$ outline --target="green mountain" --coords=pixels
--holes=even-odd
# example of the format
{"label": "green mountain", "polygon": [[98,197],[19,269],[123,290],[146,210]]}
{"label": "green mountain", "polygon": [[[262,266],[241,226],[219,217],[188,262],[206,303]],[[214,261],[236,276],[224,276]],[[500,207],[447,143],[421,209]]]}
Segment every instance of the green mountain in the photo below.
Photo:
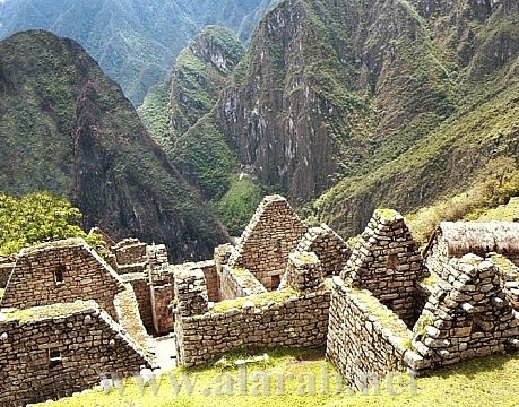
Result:
{"label": "green mountain", "polygon": [[120,87],[106,76],[98,65],[77,43],[43,31],[29,31],[13,35],[0,43],[0,155],[5,158],[0,163],[0,190],[17,195],[39,190],[45,190],[70,199],[83,213],[83,227],[98,226],[117,239],[133,236],[146,240],[168,243],[173,260],[204,258],[210,255],[215,245],[228,239],[226,232],[198,195],[188,184],[143,127],[135,110],[124,96]]}
{"label": "green mountain", "polygon": [[45,29],[61,36],[71,37],[85,47],[107,73],[121,85],[125,93],[135,105],[140,105],[150,86],[165,80],[172,61],[202,27],[212,24],[226,25],[236,31],[242,40],[247,40],[253,27],[269,6],[274,4],[276,0],[118,0],[11,0],[0,2],[0,40],[16,32],[33,28]]}
{"label": "green mountain", "polygon": [[[264,17],[254,32],[247,52],[232,74],[213,109],[175,139],[171,157],[193,186],[200,190],[206,200],[218,201],[232,190],[236,175],[243,171],[259,184],[284,193],[304,208],[303,213],[315,221],[326,221],[346,235],[360,232],[376,206],[392,206],[405,213],[427,206],[439,208],[442,203],[497,176],[501,179],[499,200],[504,201],[519,192],[519,185],[510,183],[517,169],[519,42],[519,5],[517,0],[490,1],[398,0],[296,0],[282,2]],[[477,205],[485,206],[503,203],[481,198]]]}

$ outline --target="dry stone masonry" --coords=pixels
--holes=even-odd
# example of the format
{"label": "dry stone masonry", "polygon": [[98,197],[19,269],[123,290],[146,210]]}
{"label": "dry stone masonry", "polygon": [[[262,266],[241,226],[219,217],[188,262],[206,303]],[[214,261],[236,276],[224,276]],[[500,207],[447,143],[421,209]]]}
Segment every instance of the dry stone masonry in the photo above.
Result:
{"label": "dry stone masonry", "polygon": [[339,275],[346,265],[347,261],[351,256],[351,250],[343,239],[326,224],[322,224],[319,226],[309,228],[301,240],[297,247],[298,252],[314,252],[319,258],[321,262],[323,270],[326,276]]}
{"label": "dry stone masonry", "polygon": [[363,235],[363,239],[356,244],[351,257],[341,275],[350,281],[353,286],[368,289],[380,300],[382,304],[386,305],[411,326],[415,322],[416,312],[417,281],[425,275],[421,253],[420,255],[417,245],[404,222],[404,218],[395,211],[387,210],[376,210]]}
{"label": "dry stone masonry", "polygon": [[[377,210],[353,250],[326,225],[306,228],[283,197],[276,195],[264,199],[236,245],[221,245],[215,249],[214,260],[170,266],[164,245],[147,245],[132,238],[113,245],[107,263],[82,241],[74,239],[40,245],[21,251],[13,263],[4,259],[0,260],[0,287],[5,279],[7,285],[0,307],[0,406],[14,407],[62,396],[97,385],[100,373],[115,373],[125,376],[154,365],[156,357],[149,334],[164,335],[174,332],[174,345],[178,363],[187,366],[198,366],[215,360],[234,350],[249,347],[327,347],[327,356],[349,384],[361,390],[370,384],[370,378],[396,371],[410,371],[417,374],[475,357],[519,349],[519,271],[514,262],[513,241],[505,242],[503,237],[514,228],[502,226],[496,239],[496,228],[467,226],[444,227],[434,234],[426,252],[426,267],[402,216],[392,210]],[[459,242],[450,242],[462,228],[472,232],[461,250]],[[465,253],[467,247],[483,249],[484,259],[472,254],[450,259],[451,254]]]}
{"label": "dry stone masonry", "polygon": [[99,383],[100,375],[117,373],[122,378],[138,373],[141,367],[149,367],[150,363],[144,351],[127,335],[116,322],[93,301],[81,302],[66,305],[57,304],[4,314],[1,314],[0,331],[0,405],[7,407],[19,407],[31,403],[43,402],[48,399],[69,396],[74,392],[93,387]]}
{"label": "dry stone masonry", "polygon": [[469,254],[460,259],[452,259],[447,267],[443,269],[441,279],[426,305],[424,310],[416,325],[413,346],[435,367],[454,363],[480,356],[503,352],[511,348],[519,348],[519,317],[503,290],[497,268],[492,262],[478,257],[473,254]]}
{"label": "dry stone masonry", "polygon": [[278,287],[282,276],[285,271],[289,253],[294,249],[306,232],[306,228],[285,199],[278,195],[265,197],[243,233],[229,261],[229,266],[247,269],[271,292]]}
{"label": "dry stone masonry", "polygon": [[94,251],[85,242],[72,239],[64,241],[39,245],[29,249],[22,250],[16,259],[15,266],[10,276],[7,288],[0,302],[0,308],[17,308],[21,309],[57,303],[73,302],[77,300],[94,300],[115,319],[117,318],[113,303],[114,296],[124,290],[123,282],[110,266]]}

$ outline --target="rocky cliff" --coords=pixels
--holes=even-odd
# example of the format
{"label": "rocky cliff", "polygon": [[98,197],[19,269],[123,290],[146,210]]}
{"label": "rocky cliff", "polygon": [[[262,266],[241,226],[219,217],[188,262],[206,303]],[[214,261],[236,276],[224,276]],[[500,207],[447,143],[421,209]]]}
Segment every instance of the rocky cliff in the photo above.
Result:
{"label": "rocky cliff", "polygon": [[69,198],[84,213],[84,227],[89,228],[96,225],[117,239],[129,236],[135,236],[147,241],[167,242],[173,260],[204,258],[210,255],[215,245],[227,240],[228,236],[216,218],[206,207],[142,126],[134,109],[123,95],[119,86],[106,77],[95,61],[75,42],[41,31],[30,31],[15,35],[0,43],[0,154],[7,158],[0,163],[0,189],[16,194],[37,190],[46,190]]}
{"label": "rocky cliff", "polygon": [[502,173],[501,158],[517,158],[514,141],[517,134],[517,96],[519,25],[518,1],[508,0],[496,2],[459,0],[454,1],[356,0],[295,0],[282,2],[263,19],[255,31],[245,58],[237,65],[215,108],[182,135],[185,148],[178,158],[178,166],[207,199],[220,195],[230,186],[225,174],[242,171],[258,179],[260,184],[276,188],[301,204],[307,204],[305,214],[316,220],[328,222],[348,235],[359,232],[376,206],[391,205],[405,213],[457,193],[491,175],[493,168]]}

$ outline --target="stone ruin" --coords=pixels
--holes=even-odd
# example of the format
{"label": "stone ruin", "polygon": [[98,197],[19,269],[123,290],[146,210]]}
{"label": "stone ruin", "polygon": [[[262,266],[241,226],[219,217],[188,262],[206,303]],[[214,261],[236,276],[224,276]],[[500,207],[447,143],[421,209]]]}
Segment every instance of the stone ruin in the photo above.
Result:
{"label": "stone ruin", "polygon": [[22,250],[16,258],[7,281],[7,286],[0,302],[0,405],[5,406],[22,406],[51,398],[68,396],[77,391],[92,387],[99,383],[100,375],[116,373],[121,377],[131,376],[144,367],[151,367],[154,363],[154,354],[140,317],[134,292],[105,261],[82,240],[71,239],[66,241],[47,243]]}
{"label": "stone ruin", "polygon": [[[353,249],[325,224],[306,228],[284,198],[276,195],[264,199],[236,245],[227,244],[216,247],[214,259],[170,266],[164,245],[148,245],[131,238],[113,245],[106,262],[82,242],[72,241],[45,244],[21,252],[14,261],[0,260],[0,276],[7,274],[7,287],[0,303],[3,310],[0,314],[0,367],[3,380],[0,404],[11,407],[62,395],[96,385],[100,372],[118,372],[122,377],[156,364],[152,335],[173,335],[172,345],[179,365],[198,366],[213,361],[236,349],[251,347],[326,347],[327,356],[350,385],[363,389],[368,383],[367,373],[383,375],[396,370],[421,373],[478,356],[513,351],[519,347],[519,272],[512,260],[495,253],[487,253],[485,259],[470,254],[457,259],[442,258],[431,271],[425,262],[401,215],[391,210],[377,210]],[[45,379],[35,392],[14,392],[21,382],[34,383],[36,377]],[[87,364],[84,354],[94,355],[85,374],[78,378]],[[14,341],[28,343],[25,348],[15,348]]]}
{"label": "stone ruin", "polygon": [[347,280],[354,287],[367,289],[383,304],[387,306],[409,325],[413,324],[416,319],[417,290],[417,281],[425,276],[422,256],[401,215],[392,210],[376,210],[364,232],[361,241],[357,243],[351,257],[341,273],[341,277]]}

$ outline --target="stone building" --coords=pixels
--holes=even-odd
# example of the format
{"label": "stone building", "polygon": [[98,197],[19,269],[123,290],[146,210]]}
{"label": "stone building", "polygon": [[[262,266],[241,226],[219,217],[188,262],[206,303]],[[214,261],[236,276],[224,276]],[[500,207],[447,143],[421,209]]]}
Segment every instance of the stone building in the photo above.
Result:
{"label": "stone building", "polygon": [[289,253],[295,248],[306,232],[306,228],[285,199],[278,195],[274,195],[264,198],[236,245],[228,263],[230,267],[248,269],[256,277],[267,290],[272,291],[278,287],[282,275],[285,271]]}
{"label": "stone building", "polygon": [[19,407],[27,404],[41,402],[51,398],[60,398],[98,385],[102,375],[118,374],[120,378],[137,374],[141,368],[150,366],[150,361],[144,349],[94,301],[78,301],[73,303],[48,305],[24,310],[0,313],[0,405],[7,407]]}
{"label": "stone building", "polygon": [[416,308],[418,293],[417,282],[426,274],[421,254],[404,221],[403,217],[394,210],[381,209],[375,211],[362,236],[361,241],[357,243],[350,258],[341,274],[342,278],[348,280],[352,286],[368,289],[382,304],[386,305],[410,326],[414,324],[416,317]]}
{"label": "stone building", "polygon": [[7,287],[0,301],[0,308],[13,308],[22,309],[58,303],[73,302],[77,300],[94,300],[117,321],[113,302],[114,296],[124,290],[123,282],[110,266],[94,251],[84,241],[73,239],[38,245],[22,250],[17,257],[9,278]]}
{"label": "stone building", "polygon": [[[327,338],[327,356],[348,383],[359,389],[365,388],[374,377],[380,377],[395,371],[410,371],[416,374],[484,355],[519,350],[519,274],[515,265],[506,259],[483,259],[473,254],[468,254],[459,259],[440,258],[438,272],[433,272],[435,282],[427,286],[421,279],[426,273],[419,264],[421,259],[400,215],[393,211],[377,210],[360,243],[356,246],[345,270],[332,280],[329,327]],[[416,323],[411,324],[411,306],[415,307]],[[391,254],[397,255],[391,260]],[[392,297],[385,297],[388,292]]]}
{"label": "stone building", "polygon": [[102,374],[117,374],[121,377],[137,374],[142,367],[151,367],[154,363],[154,352],[139,313],[136,296],[131,285],[124,282],[116,272],[83,241],[77,238],[63,241],[41,244],[21,251],[16,257],[8,279],[7,286],[0,302],[0,406],[18,407],[52,398],[63,397],[98,384]]}

